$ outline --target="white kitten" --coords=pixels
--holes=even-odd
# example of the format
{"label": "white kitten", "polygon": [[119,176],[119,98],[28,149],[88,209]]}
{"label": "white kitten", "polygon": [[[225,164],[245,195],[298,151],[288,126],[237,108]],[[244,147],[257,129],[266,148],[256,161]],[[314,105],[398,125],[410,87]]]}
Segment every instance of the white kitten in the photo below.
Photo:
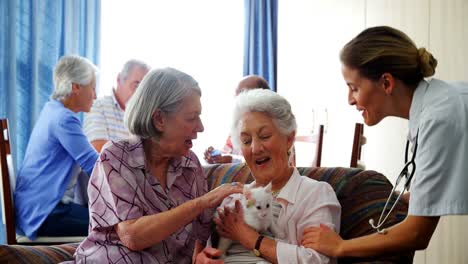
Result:
{"label": "white kitten", "polygon": [[[281,230],[274,220],[272,212],[272,204],[273,200],[271,183],[264,187],[254,187],[253,182],[252,184],[244,185],[243,196],[241,202],[243,209],[245,223],[259,232],[270,230],[276,238],[283,239],[285,235]],[[232,243],[231,239],[220,237],[219,241],[218,248],[223,254],[223,259],[226,252]]]}

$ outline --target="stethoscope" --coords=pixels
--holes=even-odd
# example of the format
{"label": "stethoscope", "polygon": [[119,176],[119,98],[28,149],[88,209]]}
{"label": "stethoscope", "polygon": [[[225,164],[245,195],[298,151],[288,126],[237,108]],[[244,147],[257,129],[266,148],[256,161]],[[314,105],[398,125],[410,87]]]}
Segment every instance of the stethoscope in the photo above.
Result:
{"label": "stethoscope", "polygon": [[[407,189],[409,191],[410,184],[416,169],[416,165],[415,160],[418,143],[418,131],[416,134],[415,142],[411,160],[408,162],[408,154],[409,150],[410,140],[407,140],[405,152],[405,165],[400,173],[390,194],[386,202],[378,221],[377,225],[374,224],[374,219],[369,219],[369,223],[372,227],[374,229],[380,234],[386,234],[386,228],[381,228],[391,213],[403,194],[404,194]],[[384,216],[385,212],[393,194],[403,178],[405,178],[404,187],[402,191],[399,194],[396,200],[393,204],[388,213]]]}

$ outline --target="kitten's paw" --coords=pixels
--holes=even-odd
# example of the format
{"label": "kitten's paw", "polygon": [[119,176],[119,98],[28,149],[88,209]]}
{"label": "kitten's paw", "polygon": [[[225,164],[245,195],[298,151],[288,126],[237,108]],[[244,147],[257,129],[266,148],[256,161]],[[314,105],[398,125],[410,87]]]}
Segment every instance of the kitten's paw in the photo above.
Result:
{"label": "kitten's paw", "polygon": [[282,231],[278,230],[275,232],[275,238],[281,239],[281,240],[286,238],[286,233]]}
{"label": "kitten's paw", "polygon": [[270,229],[275,238],[281,239],[281,240],[286,238],[286,233],[275,223],[274,222],[270,228]]}

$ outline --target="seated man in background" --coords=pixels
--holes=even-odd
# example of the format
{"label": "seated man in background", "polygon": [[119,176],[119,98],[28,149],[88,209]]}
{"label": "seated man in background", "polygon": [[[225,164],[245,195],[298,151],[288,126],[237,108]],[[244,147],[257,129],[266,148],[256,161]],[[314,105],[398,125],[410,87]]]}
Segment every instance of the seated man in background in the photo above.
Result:
{"label": "seated man in background", "polygon": [[16,228],[16,232],[33,240],[38,236],[87,236],[89,223],[89,212],[87,207],[75,203],[74,188],[79,177],[90,175],[97,159],[98,154],[88,141],[83,132],[81,123],[77,116],[78,112],[89,112],[95,98],[96,74],[97,68],[87,59],[77,56],[63,56],[55,67],[53,76],[54,84],[54,91],[50,99],[44,106],[36,122],[28,143],[23,163],[20,168],[16,180],[16,188],[14,193]]}
{"label": "seated man in background", "polygon": [[141,81],[150,68],[146,63],[132,59],[125,63],[122,70],[118,75],[117,80],[117,87],[113,91],[112,95],[105,96],[96,100],[90,112],[84,115],[84,130],[88,139],[96,150],[100,152],[103,145],[110,140],[116,140],[128,138],[129,133],[123,122],[123,118],[126,104],[133,94]]}
{"label": "seated man in background", "polygon": [[[210,164],[219,163],[229,163],[238,161],[237,159],[233,159],[233,155],[241,155],[240,151],[235,149],[232,144],[230,136],[229,136],[226,141],[225,145],[221,151],[216,149],[211,146],[206,149],[204,153],[204,158],[206,162]],[[262,77],[257,75],[248,75],[243,78],[239,83],[235,91],[235,96],[237,96],[242,92],[246,90],[257,89],[257,88],[266,89],[270,89],[268,82]]]}

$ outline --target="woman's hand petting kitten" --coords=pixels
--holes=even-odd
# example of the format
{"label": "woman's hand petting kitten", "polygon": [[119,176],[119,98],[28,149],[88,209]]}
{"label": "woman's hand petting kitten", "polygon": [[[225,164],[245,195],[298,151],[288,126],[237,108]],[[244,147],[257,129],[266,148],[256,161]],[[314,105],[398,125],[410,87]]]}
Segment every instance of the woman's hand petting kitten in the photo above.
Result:
{"label": "woman's hand petting kitten", "polygon": [[234,241],[239,241],[242,245],[248,249],[253,249],[256,240],[259,235],[258,232],[244,222],[244,217],[241,203],[238,199],[235,203],[235,206],[231,212],[230,208],[226,207],[222,210],[218,210],[218,216],[214,220],[217,226],[217,231],[222,237],[230,239]]}

